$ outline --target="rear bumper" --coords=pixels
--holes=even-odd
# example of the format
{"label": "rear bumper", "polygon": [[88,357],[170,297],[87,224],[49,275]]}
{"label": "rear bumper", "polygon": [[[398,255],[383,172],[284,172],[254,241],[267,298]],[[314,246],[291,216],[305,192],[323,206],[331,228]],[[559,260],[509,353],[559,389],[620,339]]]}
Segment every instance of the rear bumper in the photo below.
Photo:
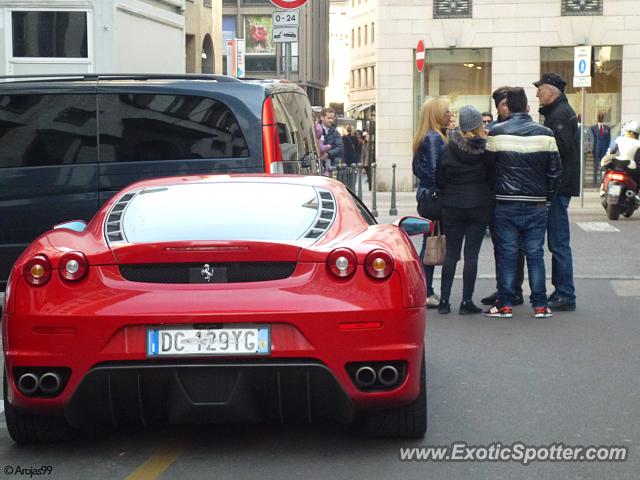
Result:
{"label": "rear bumper", "polygon": [[138,363],[97,365],[86,374],[65,408],[65,416],[72,426],[83,427],[110,424],[117,426],[124,423],[139,423],[145,426],[156,421],[167,421],[171,423],[240,422],[267,420],[282,422],[293,421],[312,421],[319,418],[330,418],[342,423],[352,422],[355,412],[353,404],[328,368],[317,362],[300,360],[291,362],[277,361],[237,363],[208,363],[148,365]]}

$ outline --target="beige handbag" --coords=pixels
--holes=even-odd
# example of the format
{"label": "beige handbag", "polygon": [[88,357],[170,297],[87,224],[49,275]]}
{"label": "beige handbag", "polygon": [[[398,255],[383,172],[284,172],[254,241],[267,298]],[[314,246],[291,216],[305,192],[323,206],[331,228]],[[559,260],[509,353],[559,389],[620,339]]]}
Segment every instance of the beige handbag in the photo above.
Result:
{"label": "beige handbag", "polygon": [[424,265],[442,265],[444,262],[446,254],[446,239],[445,235],[440,233],[440,222],[435,222],[433,233],[426,239],[426,246],[423,261]]}

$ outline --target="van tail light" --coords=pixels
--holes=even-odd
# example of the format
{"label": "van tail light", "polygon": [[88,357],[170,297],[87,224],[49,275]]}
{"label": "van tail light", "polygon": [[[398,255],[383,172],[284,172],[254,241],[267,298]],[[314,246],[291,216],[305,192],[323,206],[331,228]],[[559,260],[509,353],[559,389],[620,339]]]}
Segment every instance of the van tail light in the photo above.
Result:
{"label": "van tail light", "polygon": [[51,277],[51,264],[49,260],[45,255],[39,254],[29,259],[23,266],[23,276],[28,283],[35,286],[40,286],[46,284]]}
{"label": "van tail light", "polygon": [[78,281],[85,277],[88,271],[88,263],[84,254],[80,252],[75,251],[71,252],[68,252],[62,255],[59,262],[58,269],[60,276],[64,279],[70,281]]}
{"label": "van tail light", "polygon": [[327,258],[327,267],[334,276],[342,278],[347,278],[354,274],[357,266],[357,258],[354,252],[346,248],[339,248],[332,251]]}
{"label": "van tail light", "polygon": [[395,263],[393,257],[387,252],[383,250],[374,250],[367,255],[364,262],[365,270],[369,276],[375,279],[385,279],[389,277],[393,271]]}
{"label": "van tail light", "polygon": [[282,151],[281,149],[275,111],[272,98],[268,95],[263,103],[262,120],[263,156],[264,158],[264,169],[265,173],[284,173],[282,158]]}

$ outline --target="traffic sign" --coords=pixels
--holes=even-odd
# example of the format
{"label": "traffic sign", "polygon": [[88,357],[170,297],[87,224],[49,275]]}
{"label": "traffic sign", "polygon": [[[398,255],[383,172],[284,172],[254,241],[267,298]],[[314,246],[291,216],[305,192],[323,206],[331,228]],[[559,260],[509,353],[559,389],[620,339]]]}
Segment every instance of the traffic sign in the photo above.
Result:
{"label": "traffic sign", "polygon": [[588,76],[590,77],[574,77],[573,82],[573,87],[576,88],[589,88],[591,87],[591,83],[592,77]]}
{"label": "traffic sign", "polygon": [[299,16],[298,12],[294,11],[274,11],[272,14],[272,27],[289,27],[293,26],[297,27],[299,24]]}
{"label": "traffic sign", "polygon": [[297,9],[305,5],[308,0],[270,0],[272,4],[273,4],[277,7],[284,9]]}
{"label": "traffic sign", "polygon": [[574,77],[591,77],[591,70],[592,46],[577,46],[574,50]]}
{"label": "traffic sign", "polygon": [[424,68],[425,62],[425,51],[424,44],[423,40],[419,40],[416,50],[416,67],[418,72],[422,72]]}
{"label": "traffic sign", "polygon": [[283,43],[298,42],[298,27],[294,26],[292,27],[273,27],[272,32],[272,41],[275,43]]}

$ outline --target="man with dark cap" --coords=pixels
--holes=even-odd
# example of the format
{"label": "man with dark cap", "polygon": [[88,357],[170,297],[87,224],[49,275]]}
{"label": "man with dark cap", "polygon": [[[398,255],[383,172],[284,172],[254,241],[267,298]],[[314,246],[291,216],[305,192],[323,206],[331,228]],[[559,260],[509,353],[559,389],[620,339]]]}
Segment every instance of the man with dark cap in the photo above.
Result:
{"label": "man with dark cap", "polygon": [[494,126],[499,123],[506,121],[510,117],[510,113],[506,102],[507,90],[511,87],[503,86],[499,87],[493,91],[492,96],[497,111],[497,115],[496,119],[485,126],[486,129],[489,130]]}
{"label": "man with dark cap", "polygon": [[[498,113],[496,120],[485,126],[486,130],[489,131],[496,125],[506,121],[510,118],[511,114],[507,104],[507,93],[511,87],[506,86],[502,86],[493,91],[492,96]],[[524,252],[521,250],[518,257],[514,288],[515,294],[513,301],[514,306],[524,304],[522,286],[524,279]],[[490,226],[491,239],[494,246],[494,256],[496,277],[498,277],[499,267],[498,242],[493,222]],[[498,296],[499,278],[496,279],[496,291],[490,295],[481,299],[482,305],[495,305]]]}
{"label": "man with dark cap", "polygon": [[538,112],[544,116],[544,125],[553,131],[562,163],[562,175],[559,188],[550,205],[548,219],[548,247],[552,254],[552,280],[555,290],[549,298],[549,307],[554,310],[563,311],[574,311],[576,307],[576,299],[573,275],[573,268],[568,211],[571,196],[580,196],[580,154],[577,116],[564,93],[566,82],[562,76],[556,73],[546,73],[533,85],[538,88],[537,95],[541,106]]}

